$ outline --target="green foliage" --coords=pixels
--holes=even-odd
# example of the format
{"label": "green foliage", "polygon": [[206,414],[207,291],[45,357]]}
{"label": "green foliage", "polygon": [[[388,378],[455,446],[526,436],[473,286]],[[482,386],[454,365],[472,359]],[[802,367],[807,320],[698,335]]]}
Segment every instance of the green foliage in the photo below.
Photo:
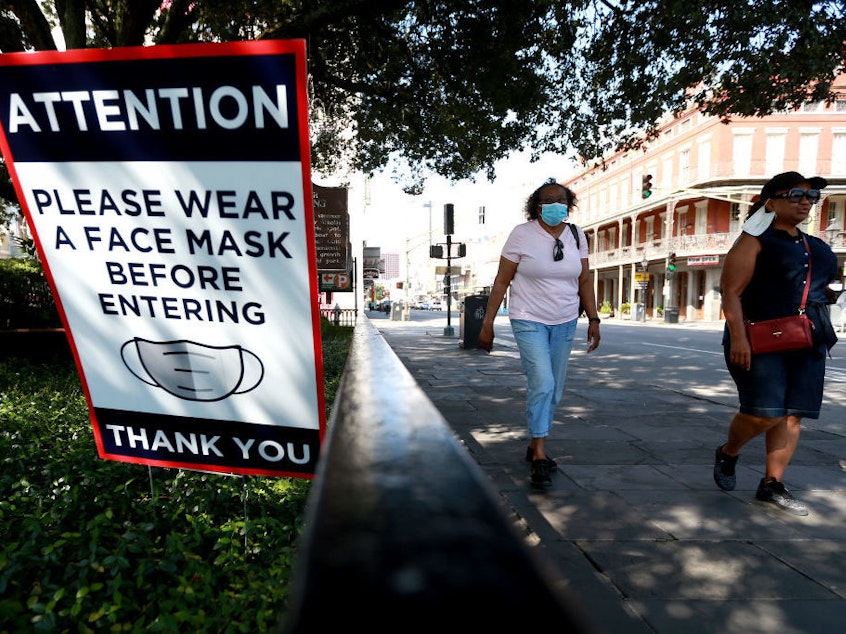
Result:
{"label": "green foliage", "polygon": [[629,302],[625,302],[621,304],[620,309],[621,314],[629,314],[631,310],[631,305]]}
{"label": "green foliage", "polygon": [[599,313],[609,314],[613,312],[613,309],[609,300],[607,299],[603,301],[598,310]]}
{"label": "green foliage", "polygon": [[334,325],[330,320],[321,317],[321,330],[324,372],[324,387],[326,398],[326,415],[328,420],[332,404],[342,377],[354,330],[348,327]]}
{"label": "green foliage", "polygon": [[[284,616],[290,572],[311,481],[291,478],[234,477],[100,460],[96,454],[86,404],[77,373],[71,363],[32,364],[19,360],[0,362],[0,547],[0,632],[67,631],[190,632],[266,632]],[[328,324],[322,325],[328,402],[332,402],[353,331]]]}
{"label": "green foliage", "polygon": [[0,259],[0,329],[29,328],[48,328],[61,327],[61,321],[48,282],[40,265],[36,260],[28,258],[16,258],[14,259]]}
{"label": "green foliage", "polygon": [[[843,0],[812,2],[729,2],[725,0],[621,0],[616,2],[512,0],[456,0],[450,3],[421,0],[282,2],[267,0],[175,0],[165,3],[152,2],[49,0],[42,2],[8,2],[0,4],[0,50],[6,52],[55,49],[50,28],[60,25],[67,48],[110,47],[188,42],[302,38],[308,42],[310,128],[314,168],[329,175],[342,167],[370,172],[388,167],[415,192],[430,169],[450,179],[472,178],[481,172],[492,178],[497,161],[527,147],[534,155],[551,152],[588,161],[604,157],[611,148],[637,147],[665,115],[695,104],[720,117],[756,116],[833,96],[832,82],[845,63]],[[15,199],[11,189],[0,186],[0,195]]]}
{"label": "green foliage", "polygon": [[[813,3],[662,0],[627,0],[615,3],[590,3],[595,12],[586,37],[578,43],[584,81],[568,85],[574,104],[585,107],[590,114],[577,121],[572,134],[581,135],[592,129],[594,134],[578,146],[584,157],[596,156],[612,145],[637,147],[646,133],[656,133],[654,123],[669,113],[681,111],[693,104],[727,121],[733,116],[759,116],[800,106],[805,102],[833,98],[832,83],[846,61],[843,2],[831,0]],[[573,109],[562,116],[565,123]]]}

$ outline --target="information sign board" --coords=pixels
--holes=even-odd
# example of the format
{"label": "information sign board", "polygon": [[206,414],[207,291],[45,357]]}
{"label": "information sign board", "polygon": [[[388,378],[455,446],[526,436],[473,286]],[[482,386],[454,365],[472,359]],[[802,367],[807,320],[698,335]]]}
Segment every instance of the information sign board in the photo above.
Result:
{"label": "information sign board", "polygon": [[127,462],[228,473],[312,477],[325,429],[325,415],[306,100],[305,46],[303,41],[264,41],[0,55],[0,143],[52,289],[81,375],[100,457]]}

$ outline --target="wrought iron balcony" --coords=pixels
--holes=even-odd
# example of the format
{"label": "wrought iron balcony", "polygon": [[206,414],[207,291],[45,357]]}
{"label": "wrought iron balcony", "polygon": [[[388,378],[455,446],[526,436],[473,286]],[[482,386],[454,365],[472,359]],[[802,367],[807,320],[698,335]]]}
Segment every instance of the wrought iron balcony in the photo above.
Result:
{"label": "wrought iron balcony", "polygon": [[595,268],[640,263],[645,257],[650,260],[659,260],[665,258],[669,252],[675,252],[678,257],[684,257],[706,255],[721,255],[727,252],[736,238],[736,233],[713,233],[711,234],[702,234],[675,236],[671,238],[655,240],[637,245],[598,251],[590,254],[591,267]]}

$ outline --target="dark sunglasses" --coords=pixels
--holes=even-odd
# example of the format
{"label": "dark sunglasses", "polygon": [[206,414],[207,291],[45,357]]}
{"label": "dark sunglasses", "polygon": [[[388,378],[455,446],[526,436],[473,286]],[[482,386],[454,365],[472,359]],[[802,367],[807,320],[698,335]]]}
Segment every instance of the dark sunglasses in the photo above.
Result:
{"label": "dark sunglasses", "polygon": [[563,250],[564,246],[560,239],[556,239],[555,244],[553,248],[553,261],[561,261],[564,256]]}
{"label": "dark sunglasses", "polygon": [[783,194],[772,195],[770,198],[775,199],[785,199],[792,203],[800,203],[806,197],[811,204],[816,204],[820,198],[820,191],[816,189],[805,190],[800,188],[794,188]]}

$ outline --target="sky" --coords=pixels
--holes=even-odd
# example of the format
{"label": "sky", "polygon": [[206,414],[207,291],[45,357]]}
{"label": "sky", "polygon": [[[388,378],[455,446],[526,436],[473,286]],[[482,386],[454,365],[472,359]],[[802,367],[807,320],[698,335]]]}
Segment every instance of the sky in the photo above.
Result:
{"label": "sky", "polygon": [[[363,179],[351,185],[349,201],[354,244],[357,238],[367,242],[367,246],[380,246],[384,252],[404,253],[408,247],[423,242],[428,245],[431,206],[431,230],[436,242],[444,240],[444,204],[454,204],[457,236],[465,225],[476,231],[479,206],[485,206],[487,227],[493,232],[522,222],[522,207],[526,198],[550,176],[562,181],[570,177],[576,169],[565,157],[548,155],[532,165],[524,154],[498,163],[494,182],[489,182],[483,175],[474,183],[467,181],[452,183],[436,175],[429,179],[422,194],[418,196],[407,195],[388,175],[376,175],[366,187]],[[325,185],[330,184],[316,179],[317,184]]]}
{"label": "sky", "polygon": [[[453,244],[466,243],[467,259],[451,261],[453,265],[470,264],[481,278],[494,278],[499,257],[499,247],[507,234],[514,226],[524,221],[523,206],[529,195],[551,177],[561,182],[570,178],[578,168],[564,156],[545,155],[537,163],[530,163],[527,156],[518,154],[497,164],[495,180],[491,182],[482,175],[476,182],[464,181],[454,183],[437,176],[430,177],[422,194],[418,196],[409,195],[387,174],[376,174],[368,183],[363,176],[348,177],[351,257],[360,258],[363,246],[379,247],[382,254],[393,253],[398,255],[401,278],[409,280],[428,280],[433,277],[434,267],[448,262],[429,259],[429,244],[445,244],[444,225],[444,204],[454,204],[455,230],[451,238]],[[343,307],[352,307],[356,299],[352,293],[336,293],[333,300]],[[328,187],[344,186],[341,182],[314,173],[312,180],[315,184]],[[479,224],[479,206],[485,206],[485,224]]]}

